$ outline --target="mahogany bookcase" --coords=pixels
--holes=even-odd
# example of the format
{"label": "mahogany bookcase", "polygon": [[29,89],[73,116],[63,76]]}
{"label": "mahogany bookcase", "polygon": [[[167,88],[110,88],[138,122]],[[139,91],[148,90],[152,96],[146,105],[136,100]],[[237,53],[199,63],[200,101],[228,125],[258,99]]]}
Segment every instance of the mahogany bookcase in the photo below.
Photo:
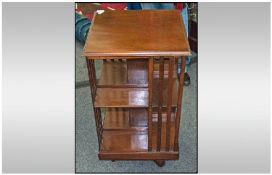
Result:
{"label": "mahogany bookcase", "polygon": [[[84,49],[84,56],[86,56],[96,127],[99,149],[98,156],[100,160],[154,160],[158,166],[163,166],[166,160],[174,160],[179,158],[179,133],[181,114],[185,60],[185,56],[190,54],[190,49],[186,35],[182,19],[178,10],[125,10],[123,11],[105,11],[101,13],[95,13],[89,32]],[[96,71],[94,62],[98,60],[103,60],[102,68],[100,77],[96,77]],[[178,59],[182,60],[180,77],[177,72],[178,67]]]}

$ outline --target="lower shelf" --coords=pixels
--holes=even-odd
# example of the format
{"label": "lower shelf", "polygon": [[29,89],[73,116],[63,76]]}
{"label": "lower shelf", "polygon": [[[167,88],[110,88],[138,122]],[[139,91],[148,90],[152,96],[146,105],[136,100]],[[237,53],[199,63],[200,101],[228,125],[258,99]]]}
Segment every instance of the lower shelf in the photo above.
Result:
{"label": "lower shelf", "polygon": [[[152,152],[148,152],[147,147],[148,149],[148,137],[147,133],[141,132],[140,131],[134,132],[130,131],[126,132],[122,131],[104,131],[103,134],[103,140],[101,145],[101,149],[99,153],[99,157],[100,159],[111,160],[153,160],[160,159],[171,160],[178,159],[179,157],[179,152],[172,149],[169,151],[165,151],[165,141],[163,145],[162,143],[162,148],[160,152],[156,152],[156,143],[153,143],[153,150]],[[164,138],[163,136],[161,140],[165,140],[165,136]],[[171,147],[173,147],[173,142],[171,142]]]}
{"label": "lower shelf", "polygon": [[162,115],[161,140],[161,147],[160,152],[156,152],[157,144],[157,138],[158,116],[155,112],[152,116],[152,152],[148,152],[148,141],[147,118],[147,114],[146,109],[133,109],[133,112],[129,111],[129,109],[117,109],[113,108],[107,110],[110,110],[106,112],[105,117],[103,124],[102,142],[100,146],[100,150],[99,157],[102,159],[142,159],[151,159],[152,161],[151,155],[157,154],[163,155],[165,159],[169,160],[178,158],[178,152],[173,151],[174,145],[175,123],[174,121],[175,117],[173,113],[171,117],[170,142],[170,151],[166,151],[166,115],[164,112]]}
{"label": "lower shelf", "polygon": [[147,151],[147,150],[148,144],[147,146],[148,140],[147,134],[146,132],[136,131],[105,131],[103,132],[101,150],[103,152],[136,152]]}

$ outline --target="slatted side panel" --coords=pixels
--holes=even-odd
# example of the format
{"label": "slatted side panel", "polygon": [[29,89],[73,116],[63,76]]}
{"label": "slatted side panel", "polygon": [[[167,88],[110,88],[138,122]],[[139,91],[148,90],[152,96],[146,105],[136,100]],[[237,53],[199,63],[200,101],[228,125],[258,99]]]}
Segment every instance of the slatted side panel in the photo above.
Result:
{"label": "slatted side panel", "polygon": [[179,80],[178,95],[177,109],[175,121],[175,130],[174,147],[174,151],[178,151],[179,147],[178,138],[179,140],[179,131],[181,115],[182,105],[183,88],[184,79],[184,75],[186,60],[185,62],[185,57],[184,55],[181,59],[181,71]]}
{"label": "slatted side panel", "polygon": [[103,62],[126,62],[126,59],[103,59]]}
{"label": "slatted side panel", "polygon": [[102,121],[101,112],[100,108],[96,108],[94,105],[95,98],[96,94],[97,87],[96,86],[96,76],[95,69],[94,60],[86,58],[87,66],[88,70],[88,74],[90,83],[91,94],[93,103],[93,108],[95,116],[96,128],[98,141],[99,151],[100,149],[100,145],[102,138],[102,134],[103,130]]}
{"label": "slatted side panel", "polygon": [[[179,131],[182,100],[183,87],[185,64],[185,57],[182,57],[181,72],[180,77],[178,81],[178,87],[174,87],[177,75],[177,68],[175,67],[178,60],[178,58],[172,58],[174,57],[168,58],[160,57],[159,59],[155,59],[158,65],[158,69],[156,69],[158,76],[156,77],[153,76],[154,81],[154,77],[158,83],[156,87],[153,87],[153,90],[159,92],[155,93],[157,96],[158,104],[156,108],[154,106],[152,109],[153,115],[157,114],[156,120],[153,120],[153,124],[151,127],[149,124],[149,129],[156,133],[151,135],[155,138],[151,138],[149,133],[149,150],[154,149],[151,151],[161,152],[168,151],[178,151],[178,145]],[[163,90],[167,90],[167,96],[163,95]],[[174,96],[177,96],[177,102],[173,101]],[[177,92],[174,93],[173,89],[178,88]],[[149,69],[149,76],[152,76],[152,75]],[[166,107],[162,106],[166,103]],[[150,145],[154,145],[151,149]]]}

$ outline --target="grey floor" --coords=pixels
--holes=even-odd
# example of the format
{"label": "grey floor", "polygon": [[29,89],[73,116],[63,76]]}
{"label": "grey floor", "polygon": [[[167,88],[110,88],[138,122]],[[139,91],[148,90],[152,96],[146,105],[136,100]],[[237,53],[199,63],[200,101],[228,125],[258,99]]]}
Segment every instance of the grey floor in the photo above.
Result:
{"label": "grey floor", "polygon": [[[184,88],[182,115],[180,134],[180,156],[179,160],[171,161],[166,161],[165,167],[159,167],[152,161],[120,161],[110,162],[112,161],[99,160],[97,155],[98,149],[94,117],[91,99],[90,89],[87,83],[88,79],[85,58],[81,56],[82,54],[83,45],[76,41],[76,172],[80,173],[117,172],[139,173],[150,172],[150,173],[157,172],[171,172],[175,173],[180,172],[197,172],[197,94],[197,63],[193,60],[197,58],[192,58],[192,63],[189,68],[188,71],[191,78],[191,82],[190,86]],[[98,70],[100,67],[99,63],[96,65]]]}

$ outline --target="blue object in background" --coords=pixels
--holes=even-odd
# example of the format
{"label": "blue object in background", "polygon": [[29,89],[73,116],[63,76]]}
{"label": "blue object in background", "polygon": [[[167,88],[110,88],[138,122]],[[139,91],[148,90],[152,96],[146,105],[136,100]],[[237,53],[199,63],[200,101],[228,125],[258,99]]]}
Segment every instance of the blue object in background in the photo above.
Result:
{"label": "blue object in background", "polygon": [[185,28],[187,35],[188,37],[188,7],[186,4],[185,6],[181,12],[181,16],[182,16]]}
{"label": "blue object in background", "polygon": [[88,31],[90,27],[91,23],[91,21],[86,17],[76,12],[75,15],[75,31],[76,39],[83,43],[85,43]]}
{"label": "blue object in background", "polygon": [[141,4],[142,3],[127,3],[128,10],[141,10],[142,9]]}
{"label": "blue object in background", "polygon": [[[188,38],[188,7],[186,4],[185,6],[181,12],[181,16],[182,16],[186,32]],[[188,56],[187,55],[186,60],[185,72],[187,72],[188,66],[190,63],[190,57]],[[178,70],[179,72],[180,74],[180,70]],[[180,62],[179,64],[181,64]]]}
{"label": "blue object in background", "polygon": [[141,3],[142,9],[175,9],[174,3]]}

